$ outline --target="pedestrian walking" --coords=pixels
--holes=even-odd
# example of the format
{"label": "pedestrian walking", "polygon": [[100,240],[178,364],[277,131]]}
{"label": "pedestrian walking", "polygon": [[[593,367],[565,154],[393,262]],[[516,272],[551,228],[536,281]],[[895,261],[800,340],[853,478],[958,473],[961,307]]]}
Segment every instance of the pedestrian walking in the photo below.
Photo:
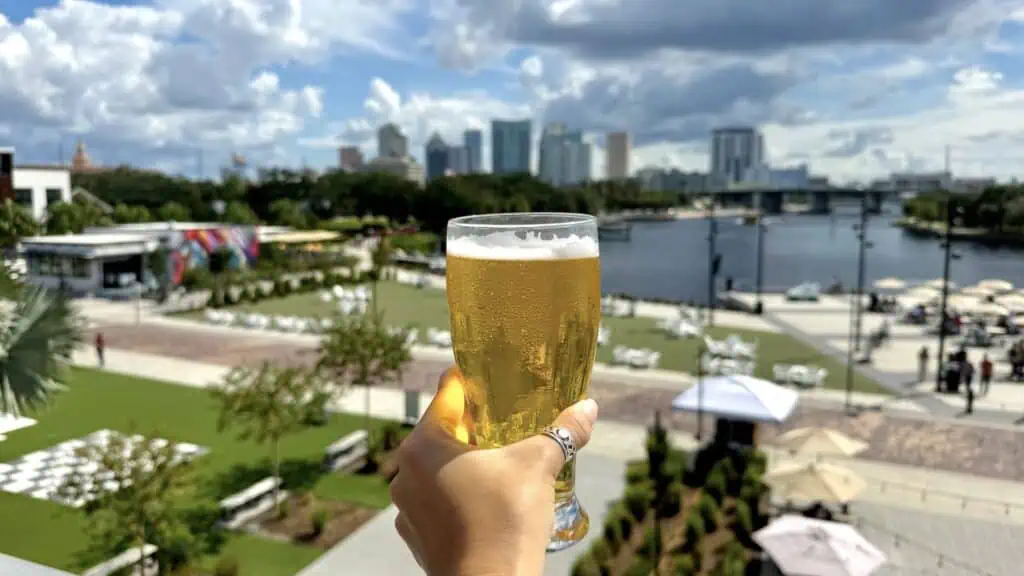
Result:
{"label": "pedestrian walking", "polygon": [[981,361],[980,372],[980,392],[982,396],[986,396],[989,390],[994,368],[993,364],[986,353]]}
{"label": "pedestrian walking", "polygon": [[104,337],[102,332],[97,332],[95,339],[95,346],[98,362],[98,364],[101,368],[105,366],[105,342]]}
{"label": "pedestrian walking", "polygon": [[965,385],[966,401],[966,405],[965,414],[972,414],[975,397],[973,387],[973,383],[975,368],[969,361],[964,361],[963,368],[961,375],[963,384]]}
{"label": "pedestrian walking", "polygon": [[928,347],[926,345],[921,347],[919,354],[919,373],[918,382],[924,382],[927,378],[927,374],[929,355]]}

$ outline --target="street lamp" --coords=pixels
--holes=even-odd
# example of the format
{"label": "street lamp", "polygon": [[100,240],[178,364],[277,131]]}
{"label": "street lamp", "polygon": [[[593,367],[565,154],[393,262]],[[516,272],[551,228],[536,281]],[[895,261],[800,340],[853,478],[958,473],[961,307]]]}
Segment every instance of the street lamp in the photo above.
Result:
{"label": "street lamp", "polygon": [[709,201],[708,210],[708,222],[709,226],[708,243],[708,303],[706,323],[707,326],[713,326],[714,320],[714,311],[716,304],[716,278],[719,272],[721,263],[721,255],[717,253],[716,246],[716,239],[718,232],[718,226],[714,214],[714,202],[713,198]]}
{"label": "street lamp", "polygon": [[855,357],[855,352],[859,352],[861,339],[863,299],[865,276],[866,250],[872,247],[866,236],[867,232],[868,215],[867,196],[863,195],[859,222],[853,226],[859,242],[857,284],[856,291],[851,303],[851,326],[848,347],[847,369],[845,391],[845,408],[848,413],[851,409],[852,403],[853,376]]}
{"label": "street lamp", "polygon": [[762,300],[763,284],[764,237],[766,225],[764,219],[764,212],[762,211],[757,220],[757,227],[756,250],[757,254],[756,263],[756,296],[755,313],[760,315],[763,311],[763,304]]}
{"label": "street lamp", "polygon": [[958,255],[953,253],[952,247],[954,227],[962,222],[963,208],[959,206],[954,206],[951,197],[946,200],[946,228],[943,242],[944,254],[944,261],[940,308],[939,313],[939,336],[936,363],[936,392],[942,392],[943,373],[942,369],[945,345],[945,339],[947,323],[947,307],[949,292],[950,262],[954,259],[959,259]]}

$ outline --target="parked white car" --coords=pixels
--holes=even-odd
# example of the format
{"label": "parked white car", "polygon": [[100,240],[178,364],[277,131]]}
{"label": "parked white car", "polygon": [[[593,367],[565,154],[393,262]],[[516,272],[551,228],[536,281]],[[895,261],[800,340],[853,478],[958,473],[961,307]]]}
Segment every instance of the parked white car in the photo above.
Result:
{"label": "parked white car", "polygon": [[790,301],[808,301],[815,302],[819,300],[821,293],[821,285],[815,282],[810,282],[797,285],[786,291],[786,299]]}

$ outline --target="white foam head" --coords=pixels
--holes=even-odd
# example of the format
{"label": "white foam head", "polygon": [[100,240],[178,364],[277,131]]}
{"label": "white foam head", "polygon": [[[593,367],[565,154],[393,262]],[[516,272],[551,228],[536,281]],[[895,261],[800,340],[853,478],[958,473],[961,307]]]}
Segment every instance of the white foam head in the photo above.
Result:
{"label": "white foam head", "polygon": [[541,260],[595,258],[599,256],[599,246],[597,241],[590,237],[573,235],[563,238],[542,238],[538,233],[530,233],[523,237],[517,236],[515,232],[508,231],[476,236],[466,236],[448,240],[447,251],[449,255],[467,258],[509,260]]}

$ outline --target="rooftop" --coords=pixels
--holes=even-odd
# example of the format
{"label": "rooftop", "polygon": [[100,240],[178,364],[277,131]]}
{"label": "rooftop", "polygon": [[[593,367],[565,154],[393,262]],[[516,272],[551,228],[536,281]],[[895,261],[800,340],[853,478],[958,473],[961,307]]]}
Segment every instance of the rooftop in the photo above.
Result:
{"label": "rooftop", "polygon": [[0,554],[0,574],[16,574],[20,576],[71,576],[70,573],[11,556]]}
{"label": "rooftop", "polygon": [[149,236],[125,234],[68,234],[64,235],[38,236],[21,239],[22,244],[60,246],[86,246],[91,247],[124,244],[140,244],[154,241]]}

